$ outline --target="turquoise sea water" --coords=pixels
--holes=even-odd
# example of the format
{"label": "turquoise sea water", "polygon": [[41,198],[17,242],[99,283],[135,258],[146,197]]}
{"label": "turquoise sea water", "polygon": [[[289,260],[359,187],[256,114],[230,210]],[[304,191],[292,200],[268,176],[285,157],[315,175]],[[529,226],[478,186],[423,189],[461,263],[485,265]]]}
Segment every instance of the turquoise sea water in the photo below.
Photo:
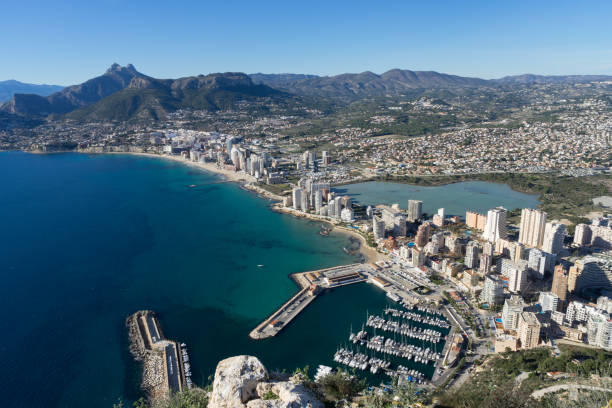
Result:
{"label": "turquoise sea water", "polygon": [[6,407],[109,407],[120,397],[128,401],[139,397],[139,370],[128,352],[124,318],[140,308],[157,310],[166,337],[188,343],[195,383],[204,384],[220,359],[237,354],[254,354],[270,369],[288,369],[331,362],[337,346],[346,342],[350,327],[360,327],[367,312],[377,313],[389,302],[380,290],[364,283],[337,289],[318,298],[276,338],[258,342],[248,339],[248,332],[296,290],[288,274],[355,261],[341,250],[348,238],[341,236],[320,237],[318,224],[269,211],[267,202],[231,183],[211,184],[219,180],[216,176],[170,161],[122,155],[88,155],[70,154],[36,155],[14,152],[0,153],[0,349],[0,405]]}
{"label": "turquoise sea water", "polygon": [[509,185],[476,181],[471,181],[431,187],[387,182],[367,182],[342,186],[337,189],[340,193],[349,195],[357,202],[364,205],[388,204],[399,203],[401,208],[407,208],[409,199],[423,200],[423,211],[431,216],[436,213],[438,208],[444,207],[446,215],[458,215],[464,218],[466,211],[474,211],[486,214],[487,210],[501,205],[510,211],[516,208],[535,208],[538,204],[538,196],[518,192],[511,189]]}

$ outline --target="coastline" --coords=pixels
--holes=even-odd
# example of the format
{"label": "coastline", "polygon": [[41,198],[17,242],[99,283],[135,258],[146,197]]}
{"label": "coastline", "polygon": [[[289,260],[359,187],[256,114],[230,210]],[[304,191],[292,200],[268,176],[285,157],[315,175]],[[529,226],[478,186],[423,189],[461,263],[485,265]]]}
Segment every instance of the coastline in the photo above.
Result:
{"label": "coastline", "polygon": [[168,160],[179,163],[215,174],[222,177],[225,181],[238,183],[243,188],[254,192],[261,197],[272,200],[278,201],[282,201],[283,197],[272,193],[256,185],[257,180],[252,176],[243,172],[238,172],[225,169],[218,167],[215,163],[209,162],[194,162],[179,156],[175,156],[151,153],[137,152],[114,152],[92,153],[82,151],[78,153],[93,154],[133,155],[137,156]]}
{"label": "coastline", "polygon": [[[217,167],[214,163],[204,162],[193,162],[178,156],[173,156],[148,153],[126,152],[111,152],[106,154],[124,154],[155,158],[165,159],[180,163],[207,171],[222,176],[228,181],[239,183],[242,188],[252,191],[262,198],[270,199],[278,201],[282,201],[282,197],[272,193],[256,185],[252,184],[256,182],[255,178],[243,172],[235,172]],[[276,205],[270,208],[278,212],[300,218],[306,218],[312,220],[329,224],[333,226],[332,234],[336,233],[351,237],[354,237],[360,240],[360,246],[359,251],[364,257],[367,263],[372,263],[380,260],[381,256],[375,249],[368,246],[365,238],[359,232],[333,224],[330,220],[321,218],[310,214],[298,214],[291,210]]]}
{"label": "coastline", "polygon": [[[194,162],[179,156],[175,156],[151,153],[139,152],[97,152],[79,151],[75,153],[88,154],[132,155],[151,158],[168,160],[219,175],[226,181],[238,183],[241,187],[254,193],[261,198],[277,201],[282,201],[283,197],[272,193],[254,184],[257,180],[253,177],[243,172],[237,172],[217,167],[215,163],[207,162]],[[381,255],[375,249],[368,246],[364,237],[356,231],[336,225],[329,220],[311,214],[297,213],[291,209],[284,208],[277,204],[270,207],[274,211],[293,216],[297,218],[306,218],[316,221],[326,223],[333,226],[332,235],[334,232],[359,239],[361,244],[360,245],[359,251],[365,258],[367,263],[372,263],[381,259]],[[30,152],[38,154],[52,154],[54,153],[36,152]]]}
{"label": "coastline", "polygon": [[356,238],[360,240],[359,252],[363,255],[366,260],[366,263],[373,263],[382,259],[382,254],[378,253],[375,249],[367,245],[366,239],[357,231],[338,225],[333,222],[329,218],[307,213],[298,212],[291,208],[283,207],[279,205],[275,205],[270,208],[277,212],[290,215],[298,218],[302,218],[314,221],[325,223],[332,226],[333,228],[330,233],[334,235],[334,233]]}

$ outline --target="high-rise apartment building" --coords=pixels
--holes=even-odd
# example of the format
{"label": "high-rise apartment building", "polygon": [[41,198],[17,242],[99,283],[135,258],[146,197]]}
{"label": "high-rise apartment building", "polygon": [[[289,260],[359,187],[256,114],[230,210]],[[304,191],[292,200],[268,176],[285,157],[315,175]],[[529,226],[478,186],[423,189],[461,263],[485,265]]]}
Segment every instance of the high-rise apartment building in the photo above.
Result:
{"label": "high-rise apartment building", "polygon": [[518,327],[518,318],[519,314],[523,312],[524,304],[523,299],[517,295],[512,295],[510,298],[505,300],[504,305],[502,311],[502,322],[506,330],[516,330]]}
{"label": "high-rise apartment building", "polygon": [[385,224],[385,228],[392,231],[393,235],[397,237],[402,236],[406,236],[407,230],[406,220],[406,216],[395,205],[390,207],[385,205],[382,205],[378,207],[381,208],[381,215],[383,220]]}
{"label": "high-rise apartment building", "polygon": [[576,260],[575,265],[570,268],[570,277],[568,285],[568,289],[572,292],[590,288],[602,289],[612,291],[612,257],[601,254],[596,255],[590,255],[580,259]]}
{"label": "high-rise apartment building", "polygon": [[568,288],[568,273],[566,269],[561,265],[557,265],[554,270],[553,277],[553,281],[551,291],[554,294],[559,298],[559,309],[563,309],[567,300]]}
{"label": "high-rise apartment building", "polygon": [[590,226],[586,224],[576,224],[575,229],[573,242],[575,245],[582,246],[588,245],[591,243],[592,233]]}
{"label": "high-rise apartment building", "polygon": [[418,227],[417,233],[415,237],[415,244],[418,248],[422,248],[428,243],[429,239],[429,223],[424,223]]}
{"label": "high-rise apartment building", "polygon": [[302,191],[301,196],[301,203],[300,208],[301,206],[301,211],[306,212],[308,211],[309,207],[309,202],[308,198],[309,198],[308,194],[305,193],[305,191]]}
{"label": "high-rise apartment building", "polygon": [[521,293],[525,288],[527,281],[528,263],[524,260],[520,260],[515,262],[501,257],[497,262],[498,271],[503,275],[509,278],[508,291],[515,293]]}
{"label": "high-rise apartment building", "polygon": [[542,312],[549,312],[558,311],[559,305],[559,297],[555,294],[551,292],[540,292],[538,302],[540,304]]}
{"label": "high-rise apartment building", "polygon": [[539,210],[529,209],[522,209],[519,236],[518,242],[531,247],[541,247],[544,237],[547,215],[545,212]]}
{"label": "high-rise apartment building", "polygon": [[550,222],[546,224],[543,242],[542,245],[542,249],[546,252],[557,255],[563,248],[563,244],[565,235],[565,225],[563,224]]}
{"label": "high-rise apartment building", "polygon": [[538,346],[540,338],[541,325],[536,315],[531,312],[523,312],[519,313],[517,338],[518,337],[521,343],[521,347],[525,349],[533,348]]}
{"label": "high-rise apartment building", "polygon": [[506,215],[507,211],[502,207],[497,207],[497,208],[489,210],[487,216],[487,223],[483,234],[483,238],[488,241],[494,243],[499,239],[504,239],[507,237],[506,222]]}
{"label": "high-rise apartment building", "polygon": [[607,349],[612,349],[612,320],[610,317],[609,313],[602,310],[598,310],[590,313],[587,319],[587,338],[590,345]]}
{"label": "high-rise apartment building", "polygon": [[340,219],[341,218],[342,204],[343,200],[342,197],[336,197],[334,200],[333,207],[334,205],[334,215],[336,219]]}
{"label": "high-rise apartment building", "polygon": [[300,188],[295,187],[292,191],[292,199],[293,207],[296,211],[297,210],[301,209],[302,197],[303,190]]}
{"label": "high-rise apartment building", "polygon": [[552,254],[547,253],[536,248],[529,249],[528,264],[530,270],[535,277],[539,279],[543,279],[546,272],[550,270],[553,259]]}
{"label": "high-rise apartment building", "polygon": [[492,275],[485,276],[484,284],[480,299],[482,303],[487,303],[490,305],[501,304],[504,300],[503,286],[503,282],[498,276]]}
{"label": "high-rise apartment building", "polygon": [[318,215],[320,213],[320,209],[323,203],[322,192],[321,190],[316,190],[314,193],[314,203],[315,211]]}
{"label": "high-rise apartment building", "polygon": [[492,266],[492,256],[488,254],[484,253],[481,253],[479,259],[479,271],[487,275],[490,271]]}
{"label": "high-rise apartment building", "polygon": [[409,200],[408,203],[408,210],[407,219],[412,222],[419,220],[422,216],[422,201],[416,200]]}
{"label": "high-rise apartment building", "polygon": [[466,247],[466,252],[464,261],[465,265],[469,268],[475,268],[478,266],[479,254],[479,249],[478,245],[476,241],[470,241]]}
{"label": "high-rise apartment building", "polygon": [[322,164],[325,165],[329,165],[331,160],[330,159],[329,152],[327,151],[322,151]]}
{"label": "high-rise apartment building", "polygon": [[486,215],[480,214],[475,212],[468,211],[466,214],[466,226],[470,228],[478,230],[483,231],[486,225],[487,217]]}
{"label": "high-rise apartment building", "polygon": [[422,250],[416,248],[412,248],[411,255],[411,265],[414,267],[419,267],[423,265],[424,263],[424,254]]}
{"label": "high-rise apartment building", "polygon": [[592,225],[589,227],[591,231],[591,246],[596,248],[611,249],[612,247],[612,227],[607,224],[605,225]]}
{"label": "high-rise apartment building", "polygon": [[377,216],[373,216],[372,220],[373,228],[373,233],[375,240],[382,239],[384,239],[385,235],[385,225],[384,221]]}

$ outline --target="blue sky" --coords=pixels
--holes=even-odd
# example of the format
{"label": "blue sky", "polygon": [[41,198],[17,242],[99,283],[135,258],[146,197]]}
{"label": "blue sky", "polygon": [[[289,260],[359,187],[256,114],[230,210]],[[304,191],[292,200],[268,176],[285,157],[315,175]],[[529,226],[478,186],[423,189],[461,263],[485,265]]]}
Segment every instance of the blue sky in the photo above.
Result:
{"label": "blue sky", "polygon": [[612,1],[523,1],[519,0],[455,1],[282,1],[94,1],[5,1],[0,8],[0,26],[3,30],[0,45],[0,80],[13,79],[35,83],[74,84],[101,74],[112,63],[133,63],[140,72],[156,77],[165,78],[229,71],[278,73],[285,72],[331,75],[347,72],[372,71],[378,73],[394,68],[429,70],[468,76],[491,78],[524,73],[549,74],[612,74]]}

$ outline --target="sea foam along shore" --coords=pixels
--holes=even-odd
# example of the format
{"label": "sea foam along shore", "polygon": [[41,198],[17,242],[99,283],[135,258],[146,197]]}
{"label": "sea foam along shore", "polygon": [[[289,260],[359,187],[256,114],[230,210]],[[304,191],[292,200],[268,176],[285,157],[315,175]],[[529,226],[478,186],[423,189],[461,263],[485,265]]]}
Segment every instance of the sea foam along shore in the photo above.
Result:
{"label": "sea foam along shore", "polygon": [[[106,154],[124,154],[170,160],[186,165],[197,168],[220,175],[229,181],[238,183],[244,188],[255,192],[261,197],[277,201],[282,201],[283,197],[272,193],[256,185],[256,180],[254,177],[242,172],[237,172],[221,168],[214,163],[204,162],[193,162],[178,156],[163,155],[150,153],[124,152],[103,153]],[[381,256],[375,249],[368,246],[364,237],[358,232],[347,228],[334,225],[332,234],[336,233],[355,237],[361,241],[360,253],[366,258],[367,262],[375,262],[379,260]],[[282,207],[280,204],[275,204],[272,209],[282,213],[291,215],[300,218],[305,218],[333,225],[328,218],[301,212],[297,212],[291,209]]]}

